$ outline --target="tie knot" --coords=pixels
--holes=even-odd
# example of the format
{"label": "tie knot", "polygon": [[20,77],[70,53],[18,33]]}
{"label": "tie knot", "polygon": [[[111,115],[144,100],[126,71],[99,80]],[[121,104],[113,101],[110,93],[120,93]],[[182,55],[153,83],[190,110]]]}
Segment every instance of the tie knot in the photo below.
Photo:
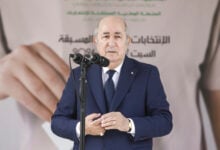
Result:
{"label": "tie knot", "polygon": [[111,79],[113,76],[115,72],[115,70],[108,70],[107,73],[109,75],[109,79]]}

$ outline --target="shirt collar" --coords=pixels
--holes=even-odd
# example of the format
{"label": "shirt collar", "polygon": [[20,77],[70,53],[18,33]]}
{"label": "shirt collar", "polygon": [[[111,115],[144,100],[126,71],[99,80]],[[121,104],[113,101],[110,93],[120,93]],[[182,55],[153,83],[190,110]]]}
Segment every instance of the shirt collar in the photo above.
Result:
{"label": "shirt collar", "polygon": [[[120,73],[122,66],[123,62],[125,61],[123,60],[120,65],[119,65],[115,68],[113,69],[118,73]],[[109,70],[111,70],[107,67],[102,67],[102,69],[104,74]]]}

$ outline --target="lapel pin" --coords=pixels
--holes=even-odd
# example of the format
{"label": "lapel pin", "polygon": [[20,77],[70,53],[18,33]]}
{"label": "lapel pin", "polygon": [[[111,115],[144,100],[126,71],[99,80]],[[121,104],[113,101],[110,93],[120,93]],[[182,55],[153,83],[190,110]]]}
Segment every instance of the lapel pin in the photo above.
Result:
{"label": "lapel pin", "polygon": [[134,75],[134,72],[131,72],[131,75]]}

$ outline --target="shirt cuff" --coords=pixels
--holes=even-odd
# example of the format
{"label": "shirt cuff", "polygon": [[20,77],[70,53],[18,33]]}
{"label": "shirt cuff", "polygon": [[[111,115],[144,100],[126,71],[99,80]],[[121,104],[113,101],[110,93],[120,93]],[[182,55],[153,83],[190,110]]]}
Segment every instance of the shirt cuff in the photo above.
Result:
{"label": "shirt cuff", "polygon": [[80,137],[80,122],[78,122],[76,126],[76,130],[75,128],[76,131],[76,134],[79,139]]}

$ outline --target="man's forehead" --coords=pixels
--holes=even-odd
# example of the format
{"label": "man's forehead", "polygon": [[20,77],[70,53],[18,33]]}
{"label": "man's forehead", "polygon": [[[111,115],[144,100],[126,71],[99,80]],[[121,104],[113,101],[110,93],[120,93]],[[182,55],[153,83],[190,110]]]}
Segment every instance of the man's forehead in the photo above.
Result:
{"label": "man's forehead", "polygon": [[126,34],[126,23],[121,17],[115,16],[108,16],[110,17],[106,17],[99,21],[98,25],[96,29],[97,32],[96,33],[101,35],[105,34],[103,35],[111,34],[115,35]]}

